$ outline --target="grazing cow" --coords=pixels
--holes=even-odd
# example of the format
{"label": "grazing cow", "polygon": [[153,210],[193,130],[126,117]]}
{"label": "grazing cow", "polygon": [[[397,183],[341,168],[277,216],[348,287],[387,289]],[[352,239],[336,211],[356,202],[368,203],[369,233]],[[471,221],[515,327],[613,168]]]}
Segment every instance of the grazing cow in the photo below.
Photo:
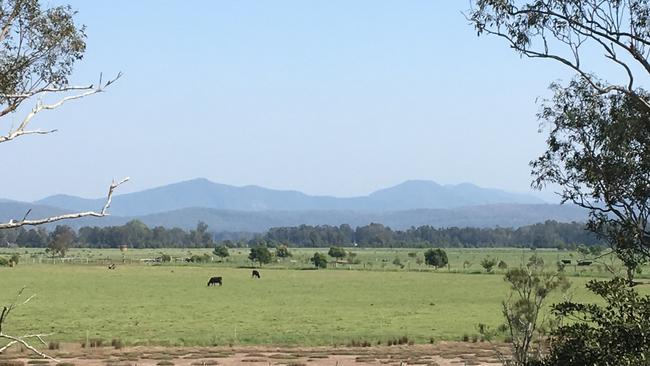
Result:
{"label": "grazing cow", "polygon": [[116,267],[117,266],[113,263],[109,265],[108,268],[110,270],[114,270]]}
{"label": "grazing cow", "polygon": [[253,270],[252,273],[252,278],[259,278],[257,279],[261,278],[260,275],[259,271],[255,270]]}
{"label": "grazing cow", "polygon": [[588,266],[592,264],[592,261],[586,260],[580,260],[582,261],[578,261],[577,265],[580,266]]}
{"label": "grazing cow", "polygon": [[571,264],[572,261],[569,259],[570,260],[564,259],[562,259],[561,262],[563,264]]}
{"label": "grazing cow", "polygon": [[211,277],[208,282],[207,286],[213,286],[217,284],[220,286],[222,285],[222,277]]}

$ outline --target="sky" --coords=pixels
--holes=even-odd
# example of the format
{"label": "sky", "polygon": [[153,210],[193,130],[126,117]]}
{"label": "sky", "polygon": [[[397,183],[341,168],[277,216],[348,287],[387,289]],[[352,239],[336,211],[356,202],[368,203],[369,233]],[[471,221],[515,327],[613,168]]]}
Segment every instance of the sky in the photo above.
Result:
{"label": "sky", "polygon": [[[87,50],[71,78],[74,84],[94,83],[102,72],[105,79],[122,71],[123,77],[104,92],[38,115],[33,122],[33,128],[58,128],[57,134],[24,137],[1,146],[5,158],[0,188],[0,197],[32,201],[58,192],[91,198],[104,196],[111,179],[131,176],[131,181],[119,188],[121,194],[199,177],[226,184],[297,190],[310,194],[342,196],[361,195],[411,179],[432,180],[442,184],[469,183],[516,192],[531,192],[529,162],[544,151],[545,134],[538,132],[536,98],[549,96],[548,83],[571,78],[568,70],[549,61],[523,59],[498,38],[478,37],[461,12],[469,9],[469,1],[356,1],[338,0],[316,1],[120,1],[52,1],[48,4],[68,3],[78,12],[76,20],[87,27]],[[18,113],[0,122],[2,131],[25,115]],[[551,191],[536,194],[551,200]]]}

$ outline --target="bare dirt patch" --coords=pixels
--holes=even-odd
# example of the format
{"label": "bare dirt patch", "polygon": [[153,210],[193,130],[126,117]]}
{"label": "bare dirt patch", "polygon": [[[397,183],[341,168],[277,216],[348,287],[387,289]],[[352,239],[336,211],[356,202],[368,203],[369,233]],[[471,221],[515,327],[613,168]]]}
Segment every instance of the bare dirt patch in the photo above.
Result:
{"label": "bare dirt patch", "polygon": [[[360,348],[348,347],[315,347],[311,348],[295,347],[148,347],[141,346],[118,349],[108,347],[99,347],[87,349],[76,349],[72,346],[62,347],[54,356],[67,366],[226,366],[235,365],[256,366],[260,365],[303,366],[388,365],[392,366],[409,365],[444,366],[477,365],[483,366],[500,365],[496,350],[507,353],[506,345],[495,345],[483,343],[441,342],[433,345],[377,346]],[[0,356],[0,364],[13,366],[41,364],[55,366],[54,362],[38,361],[25,351],[14,350]]]}

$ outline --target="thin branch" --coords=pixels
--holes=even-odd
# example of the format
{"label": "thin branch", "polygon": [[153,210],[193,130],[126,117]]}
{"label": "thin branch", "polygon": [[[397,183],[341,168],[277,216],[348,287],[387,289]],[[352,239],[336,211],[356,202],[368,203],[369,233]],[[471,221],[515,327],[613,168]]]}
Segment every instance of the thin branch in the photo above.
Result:
{"label": "thin branch", "polygon": [[105,205],[102,208],[100,212],[93,211],[74,213],[60,215],[41,219],[29,220],[24,219],[20,221],[11,220],[6,223],[0,223],[0,230],[33,225],[40,225],[63,220],[80,218],[85,217],[102,217],[109,216],[108,209],[112,201],[112,197],[115,189],[122,184],[128,181],[131,178],[127,177],[118,182],[113,181],[109,188],[109,189]]}
{"label": "thin branch", "polygon": [[[114,79],[110,80],[103,85],[101,83],[101,78],[97,88],[92,89],[82,93],[65,97],[53,104],[43,104],[39,102],[37,104],[27,115],[16,129],[11,131],[6,135],[0,137],[0,143],[7,142],[24,135],[35,134],[47,134],[55,132],[57,130],[51,130],[47,131],[41,130],[28,130],[26,129],[33,118],[40,112],[44,110],[50,110],[58,108],[66,102],[83,98],[95,94],[103,92],[105,88],[109,86],[119,79],[122,75],[121,71]],[[70,90],[85,90],[85,87],[70,87]],[[64,87],[61,91],[65,91]],[[48,88],[44,88],[45,91]],[[16,105],[19,103],[13,103]]]}
{"label": "thin branch", "polygon": [[9,340],[13,342],[13,344],[19,343],[36,354],[44,358],[49,359],[53,361],[58,363],[60,361],[40,351],[31,345],[25,340],[21,337],[16,337],[5,334],[0,334],[0,338],[4,338]]}

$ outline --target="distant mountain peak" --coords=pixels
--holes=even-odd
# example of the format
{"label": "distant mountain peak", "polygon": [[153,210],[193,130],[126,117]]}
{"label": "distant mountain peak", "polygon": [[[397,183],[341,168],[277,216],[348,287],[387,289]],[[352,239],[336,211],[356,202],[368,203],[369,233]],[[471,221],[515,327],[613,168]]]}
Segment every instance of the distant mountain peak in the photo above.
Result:
{"label": "distant mountain peak", "polygon": [[[112,215],[129,216],[136,216],[195,207],[223,210],[252,211],[279,210],[287,211],[310,210],[343,210],[383,212],[387,211],[421,209],[446,209],[476,205],[508,203],[544,203],[531,195],[516,194],[494,189],[483,188],[470,183],[463,183],[456,185],[442,185],[430,180],[407,180],[397,185],[376,191],[366,196],[343,198],[327,196],[311,196],[298,191],[271,189],[254,185],[238,186],[216,183],[204,178],[196,178],[150,189],[115,196],[111,209]],[[35,202],[72,211],[96,209],[103,204],[103,198],[87,199],[64,195],[55,195]]]}

